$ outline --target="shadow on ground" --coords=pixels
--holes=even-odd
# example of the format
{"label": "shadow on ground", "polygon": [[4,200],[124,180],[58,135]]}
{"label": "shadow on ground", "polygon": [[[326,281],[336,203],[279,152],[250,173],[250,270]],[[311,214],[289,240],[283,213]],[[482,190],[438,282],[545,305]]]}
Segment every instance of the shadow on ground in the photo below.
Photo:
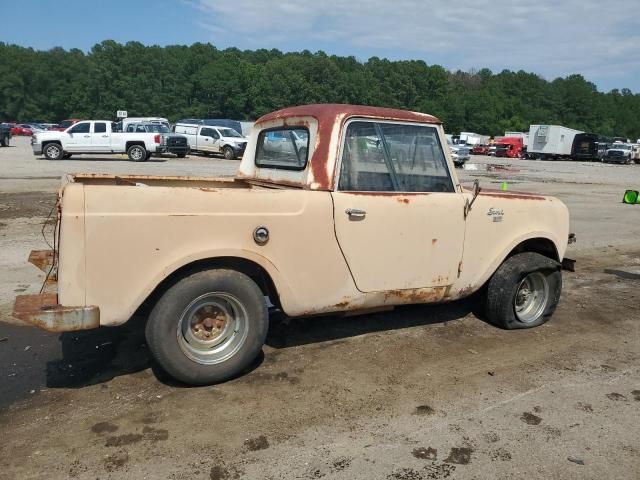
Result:
{"label": "shadow on ground", "polygon": [[[17,372],[11,379],[11,388],[0,388],[0,406],[7,405],[39,388],[80,388],[109,381],[115,377],[138,372],[150,368],[160,382],[177,387],[185,386],[176,382],[154,364],[144,338],[145,316],[137,316],[124,325],[116,327],[105,327],[94,330],[64,333],[57,336],[31,327],[0,326],[0,332],[5,341],[0,344],[1,363],[7,363],[8,370]],[[420,305],[400,307],[392,311],[350,317],[338,316],[324,316],[296,319],[289,319],[277,311],[271,315],[266,345],[276,350],[343,339],[370,333],[430,325],[461,319],[471,312],[470,301],[459,301],[444,305]],[[243,375],[259,367],[265,356],[261,355]],[[24,344],[39,345],[24,352]]]}

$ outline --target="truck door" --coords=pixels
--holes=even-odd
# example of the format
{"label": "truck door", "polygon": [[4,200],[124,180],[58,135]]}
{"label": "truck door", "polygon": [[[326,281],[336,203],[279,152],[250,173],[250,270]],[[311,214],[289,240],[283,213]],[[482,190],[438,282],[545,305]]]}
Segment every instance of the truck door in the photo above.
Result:
{"label": "truck door", "polygon": [[91,123],[92,122],[86,121],[77,123],[67,131],[68,135],[66,146],[62,147],[69,152],[90,152],[92,144]]}
{"label": "truck door", "polygon": [[107,130],[108,130],[107,123],[105,122],[93,122],[92,135],[92,144],[91,149],[95,152],[110,152],[111,150],[110,135]]}
{"label": "truck door", "polygon": [[217,153],[221,153],[222,151],[223,145],[223,141],[222,136],[219,131],[219,130],[214,128],[210,130],[212,130],[213,140],[213,151]]}
{"label": "truck door", "polygon": [[198,132],[196,141],[197,145],[197,150],[205,152],[215,152],[214,141],[214,130],[209,127],[201,127]]}
{"label": "truck door", "polygon": [[378,122],[355,120],[347,125],[343,142],[337,190],[333,192],[335,228],[337,239],[358,289],[367,292],[448,286],[455,281],[462,256],[465,230],[463,194],[456,192],[436,127],[414,124]]}

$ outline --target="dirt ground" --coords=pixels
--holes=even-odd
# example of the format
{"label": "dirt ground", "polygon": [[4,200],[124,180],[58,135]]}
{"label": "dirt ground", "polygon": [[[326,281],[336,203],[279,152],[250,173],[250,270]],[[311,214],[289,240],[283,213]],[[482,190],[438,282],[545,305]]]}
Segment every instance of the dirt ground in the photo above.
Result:
{"label": "dirt ground", "polygon": [[133,164],[118,157],[51,162],[31,156],[26,139],[18,139],[11,148],[0,148],[0,322],[0,480],[17,479],[258,479],[510,479],[533,478],[576,479],[640,479],[640,301],[640,207],[620,204],[624,188],[640,188],[640,165],[631,166],[473,158],[467,168],[458,172],[466,184],[477,178],[490,189],[507,182],[507,188],[558,195],[569,206],[578,242],[567,254],[578,261],[576,273],[565,273],[562,299],[552,321],[537,329],[506,332],[475,319],[468,300],[445,305],[403,307],[390,312],[348,318],[326,317],[294,320],[272,317],[267,344],[250,372],[232,381],[211,387],[189,388],[171,381],[151,363],[141,330],[142,317],[122,327],[58,335],[19,325],[9,315],[15,294],[38,292],[43,277],[25,259],[31,249],[48,247],[40,234],[62,174],[74,171],[230,175],[238,162],[193,156],[184,160],[162,159],[146,164]]}

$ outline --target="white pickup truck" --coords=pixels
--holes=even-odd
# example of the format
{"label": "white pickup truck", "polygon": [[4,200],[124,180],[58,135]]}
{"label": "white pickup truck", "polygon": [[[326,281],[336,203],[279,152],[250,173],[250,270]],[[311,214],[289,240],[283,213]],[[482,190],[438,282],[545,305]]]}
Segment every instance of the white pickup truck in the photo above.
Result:
{"label": "white pickup truck", "polygon": [[183,135],[187,137],[190,149],[193,152],[212,153],[221,154],[228,160],[235,159],[243,155],[247,144],[247,138],[242,135],[232,128],[224,127],[194,124],[176,123],[174,133]]}
{"label": "white pickup truck", "polygon": [[76,123],[64,131],[47,131],[34,134],[31,141],[34,155],[38,156],[43,154],[49,160],[69,159],[73,154],[85,154],[126,153],[131,161],[147,161],[154,153],[163,153],[162,137],[159,133],[125,132],[115,131],[113,122],[105,120],[90,120]]}

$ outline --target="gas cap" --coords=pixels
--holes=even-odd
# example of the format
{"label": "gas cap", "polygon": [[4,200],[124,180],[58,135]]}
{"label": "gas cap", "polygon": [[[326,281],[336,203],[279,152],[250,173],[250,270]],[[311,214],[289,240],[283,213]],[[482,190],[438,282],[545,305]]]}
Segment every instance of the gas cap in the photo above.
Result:
{"label": "gas cap", "polygon": [[269,232],[267,228],[263,226],[262,226],[255,228],[253,235],[254,241],[259,245],[265,245],[269,240]]}

